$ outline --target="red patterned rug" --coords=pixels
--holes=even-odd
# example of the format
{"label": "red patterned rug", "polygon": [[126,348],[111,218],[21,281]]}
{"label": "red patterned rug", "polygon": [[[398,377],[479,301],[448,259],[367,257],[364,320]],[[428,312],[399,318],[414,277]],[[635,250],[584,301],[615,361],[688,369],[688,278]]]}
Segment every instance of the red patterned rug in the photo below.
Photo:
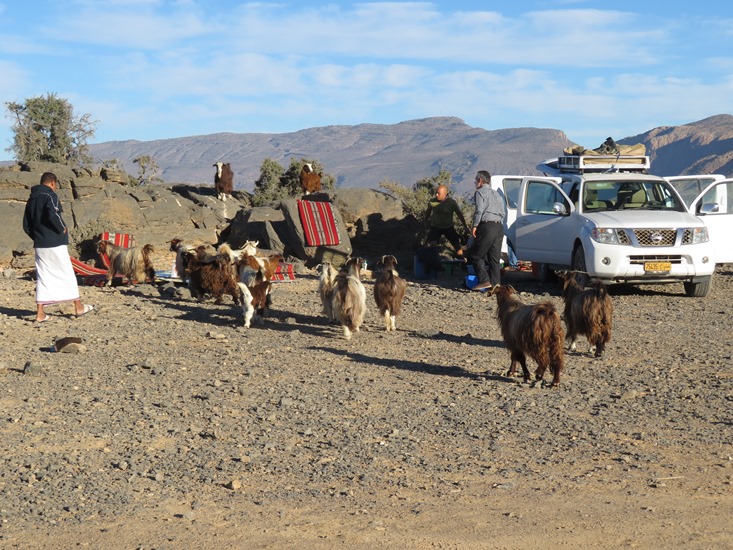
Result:
{"label": "red patterned rug", "polygon": [[299,200],[297,202],[301,222],[304,231],[306,246],[330,246],[339,244],[340,241],[333,214],[330,202]]}

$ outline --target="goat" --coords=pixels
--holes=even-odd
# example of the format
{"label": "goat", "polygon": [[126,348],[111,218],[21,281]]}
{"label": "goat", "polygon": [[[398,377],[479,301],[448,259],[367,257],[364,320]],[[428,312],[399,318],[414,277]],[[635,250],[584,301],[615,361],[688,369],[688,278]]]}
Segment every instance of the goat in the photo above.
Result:
{"label": "goat", "polygon": [[236,263],[242,256],[253,256],[257,254],[257,247],[260,241],[249,241],[248,239],[240,249],[232,249],[228,243],[221,244],[217,250],[221,253],[227,253],[230,257],[232,263]]}
{"label": "goat", "polygon": [[250,328],[252,320],[260,324],[264,324],[264,318],[266,311],[269,306],[269,297],[271,290],[272,283],[268,281],[261,281],[250,287],[241,282],[236,283],[242,294],[242,306],[245,328]]}
{"label": "goat", "polygon": [[262,257],[254,255],[242,255],[237,262],[236,266],[239,280],[250,287],[260,281],[272,281],[279,264],[282,260],[282,256],[278,254],[274,254],[267,257]]}
{"label": "goat", "polygon": [[175,238],[168,241],[171,251],[176,253],[175,264],[174,262],[175,272],[173,275],[181,279],[182,282],[186,283],[186,266],[184,262],[183,255],[185,251],[191,252],[194,249],[192,245],[184,243],[182,239]]}
{"label": "goat", "polygon": [[597,357],[602,356],[606,345],[611,339],[613,310],[613,304],[605,285],[599,281],[593,283],[585,290],[578,280],[575,273],[567,272],[564,276],[562,295],[564,302],[564,317],[567,329],[566,334],[566,340],[570,350],[576,350],[576,340],[578,336],[586,336],[592,353]]}
{"label": "goat", "polygon": [[314,172],[313,166],[311,164],[305,163],[302,168],[299,177],[302,190],[305,195],[320,191],[322,187],[321,182],[321,175]]}
{"label": "goat", "polygon": [[343,328],[344,337],[349,340],[354,332],[359,332],[366,310],[366,292],[363,284],[360,279],[360,267],[364,261],[360,258],[350,258],[335,278],[332,296],[332,311]]}
{"label": "goat", "polygon": [[506,376],[514,376],[517,363],[521,364],[525,383],[531,379],[526,363],[527,354],[536,361],[538,366],[535,372],[536,379],[541,381],[548,366],[553,374],[552,386],[557,386],[560,381],[560,375],[564,365],[564,356],[563,345],[564,337],[561,319],[554,305],[550,301],[527,306],[514,297],[516,291],[510,286],[496,286],[493,292],[497,298],[497,316],[504,341],[511,354],[511,365]]}
{"label": "goat", "polygon": [[113,278],[117,274],[121,274],[131,282],[143,283],[148,279],[154,285],[155,271],[152,262],[152,255],[154,248],[151,244],[147,244],[142,247],[137,246],[128,248],[115,245],[106,240],[100,240],[97,245],[97,253],[101,256],[107,256],[109,261],[106,286],[111,286]]}
{"label": "goat", "polygon": [[318,291],[323,307],[322,311],[326,316],[329,323],[336,322],[336,317],[334,313],[332,304],[333,292],[335,285],[335,281],[338,271],[334,268],[330,262],[325,262],[319,265],[320,273]]}
{"label": "goat", "polygon": [[397,260],[393,255],[383,255],[376,265],[380,271],[376,278],[373,289],[374,296],[377,307],[384,320],[386,331],[396,331],[396,316],[400,314],[403,300],[406,292],[407,284],[405,280],[401,278],[396,270]]}
{"label": "goat", "polygon": [[227,197],[230,196],[233,190],[233,173],[229,163],[216,162],[213,166],[217,168],[214,179],[214,186],[217,193],[217,197],[219,200],[226,201]]}
{"label": "goat", "polygon": [[192,296],[200,301],[208,294],[215,298],[215,304],[222,304],[224,294],[230,294],[235,304],[239,304],[241,293],[237,283],[228,254],[219,254],[211,261],[203,261],[191,252],[184,252],[184,259],[187,263],[188,283]]}

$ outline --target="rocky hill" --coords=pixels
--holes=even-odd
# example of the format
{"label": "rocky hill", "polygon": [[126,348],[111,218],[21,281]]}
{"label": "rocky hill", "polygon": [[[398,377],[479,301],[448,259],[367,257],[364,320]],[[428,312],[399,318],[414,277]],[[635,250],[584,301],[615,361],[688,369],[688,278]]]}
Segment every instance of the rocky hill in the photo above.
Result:
{"label": "rocky hill", "polygon": [[[350,126],[328,126],[281,134],[225,133],[150,141],[116,141],[91,145],[91,153],[99,160],[118,159],[129,173],[138,173],[132,159],[142,155],[153,156],[160,167],[162,178],[169,183],[213,183],[213,163],[219,160],[230,162],[235,173],[235,186],[251,192],[263,160],[270,157],[286,168],[292,158],[318,158],[327,172],[335,176],[338,188],[378,188],[381,181],[390,180],[409,186],[419,179],[437,174],[440,168],[451,171],[459,193],[470,191],[474,173],[481,168],[495,173],[530,175],[537,173],[536,166],[542,160],[556,156],[567,146],[574,145],[562,131],[553,129],[517,128],[491,131],[470,126],[456,117],[440,117],[408,121],[393,125],[365,124]],[[698,172],[715,172],[733,176],[733,116],[724,114],[676,127],[661,127],[633,137],[611,136],[621,143],[644,143],[652,160],[652,172],[661,176]],[[581,144],[594,149],[598,144]]]}
{"label": "rocky hill", "polygon": [[669,126],[659,127],[642,134],[621,140],[622,143],[644,143],[652,162],[652,172],[659,175],[680,175],[706,173],[715,173],[733,176],[733,116],[727,114],[710,117],[700,121],[680,126]]}

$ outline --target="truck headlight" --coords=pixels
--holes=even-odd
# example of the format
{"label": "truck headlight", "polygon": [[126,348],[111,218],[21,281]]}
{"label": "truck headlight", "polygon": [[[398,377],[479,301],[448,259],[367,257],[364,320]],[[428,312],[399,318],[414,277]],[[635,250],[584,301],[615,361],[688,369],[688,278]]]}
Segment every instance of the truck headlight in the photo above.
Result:
{"label": "truck headlight", "polygon": [[709,241],[707,227],[697,227],[692,229],[692,244],[704,243]]}
{"label": "truck headlight", "polygon": [[620,244],[619,241],[616,230],[611,228],[594,228],[591,233],[593,240],[600,243],[605,244]]}

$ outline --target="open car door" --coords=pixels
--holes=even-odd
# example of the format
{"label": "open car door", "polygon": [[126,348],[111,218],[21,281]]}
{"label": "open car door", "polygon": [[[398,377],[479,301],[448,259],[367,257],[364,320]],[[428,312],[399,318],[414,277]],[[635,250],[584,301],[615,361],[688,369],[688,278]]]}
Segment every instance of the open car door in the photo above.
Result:
{"label": "open car door", "polygon": [[733,178],[715,181],[706,186],[690,203],[688,207],[689,211],[701,219],[708,229],[710,241],[713,245],[716,264],[725,263],[733,263],[733,218]]}
{"label": "open car door", "polygon": [[536,177],[523,177],[520,189],[516,220],[509,230],[509,237],[514,244],[518,258],[523,261],[546,263],[557,263],[560,258],[563,264],[571,265],[575,219],[570,214],[576,209],[571,200],[561,189],[558,178]]}
{"label": "open car door", "polygon": [[718,174],[707,174],[705,175],[696,175],[678,176],[664,177],[676,190],[683,200],[689,211],[692,202],[712,183],[725,179],[725,176]]}

